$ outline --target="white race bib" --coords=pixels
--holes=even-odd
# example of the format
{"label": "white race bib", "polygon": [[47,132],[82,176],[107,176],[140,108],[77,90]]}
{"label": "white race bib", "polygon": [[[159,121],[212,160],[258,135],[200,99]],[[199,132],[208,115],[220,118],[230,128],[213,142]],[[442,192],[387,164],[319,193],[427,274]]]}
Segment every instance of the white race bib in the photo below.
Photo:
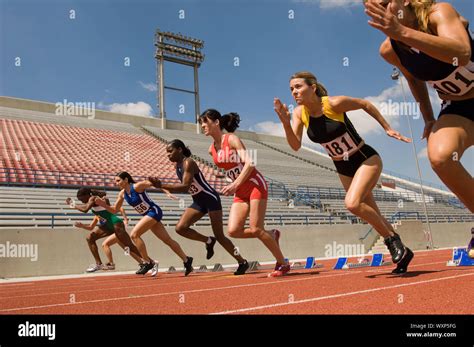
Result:
{"label": "white race bib", "polygon": [[226,178],[232,182],[236,180],[242,171],[244,165],[240,164],[226,171]]}
{"label": "white race bib", "polygon": [[351,136],[347,132],[342,135],[331,141],[326,143],[320,143],[325,149],[330,157],[339,159],[345,156],[349,156],[358,150],[358,146],[353,140]]}
{"label": "white race bib", "polygon": [[190,186],[188,191],[190,195],[195,195],[203,191],[203,189],[201,185],[194,181],[193,182]]}
{"label": "white race bib", "polygon": [[139,214],[143,214],[148,211],[150,207],[147,203],[143,202],[142,202],[138,205],[134,206],[134,208]]}
{"label": "white race bib", "polygon": [[444,79],[436,81],[428,81],[429,84],[435,89],[442,94],[461,96],[469,92],[474,86],[474,63],[470,62],[467,66],[460,66]]}

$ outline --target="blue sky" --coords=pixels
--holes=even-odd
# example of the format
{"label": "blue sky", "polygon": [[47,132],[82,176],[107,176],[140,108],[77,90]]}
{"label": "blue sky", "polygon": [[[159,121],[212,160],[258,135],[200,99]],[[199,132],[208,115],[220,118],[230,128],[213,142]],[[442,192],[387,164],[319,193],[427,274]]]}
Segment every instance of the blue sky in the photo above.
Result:
{"label": "blue sky", "polygon": [[[391,67],[378,56],[378,47],[385,37],[367,24],[368,18],[357,0],[174,0],[127,0],[62,0],[0,0],[1,69],[0,94],[9,96],[54,102],[63,101],[94,102],[102,108],[119,110],[128,109],[148,115],[156,114],[156,93],[145,86],[155,83],[156,70],[153,41],[155,28],[181,33],[204,40],[205,61],[199,70],[201,99],[201,110],[212,107],[224,112],[237,111],[242,117],[241,128],[277,134],[282,132],[272,106],[273,97],[277,96],[287,103],[292,103],[287,78],[296,71],[310,70],[324,83],[331,95],[346,95],[368,99],[375,102],[403,100],[399,85],[390,79]],[[416,169],[411,146],[389,138],[362,113],[348,114],[367,142],[377,149],[382,157],[386,169],[416,178]],[[193,121],[194,100],[192,95],[166,91],[166,111],[169,119]],[[193,86],[192,69],[168,63],[165,67],[166,85],[189,89]],[[425,142],[419,141],[423,126],[421,118],[412,123],[424,179],[440,184],[423,153]],[[473,21],[472,0],[451,0],[452,5],[468,20]],[[409,136],[406,118],[391,117],[389,122],[405,135]],[[462,161],[474,173],[474,152],[471,147]],[[15,57],[21,57],[21,67],[15,66]],[[184,105],[186,114],[179,114],[179,105]],[[125,56],[130,58],[130,67],[124,66]],[[343,66],[344,57],[349,58],[349,66]],[[71,9],[75,11],[75,19],[69,19]],[[289,10],[294,10],[294,19],[289,18]],[[239,66],[234,66],[234,58],[239,57]],[[435,102],[433,106],[436,114],[440,107]],[[180,10],[184,10],[184,19],[180,18]]]}

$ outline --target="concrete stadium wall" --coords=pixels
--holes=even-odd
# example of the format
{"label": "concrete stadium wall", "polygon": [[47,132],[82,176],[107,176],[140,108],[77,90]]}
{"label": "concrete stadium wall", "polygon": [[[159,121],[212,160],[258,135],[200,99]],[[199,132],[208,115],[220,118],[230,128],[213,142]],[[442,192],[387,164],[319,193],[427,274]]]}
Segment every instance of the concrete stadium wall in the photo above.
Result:
{"label": "concrete stadium wall", "polygon": [[[33,261],[29,258],[6,257],[0,253],[0,278],[10,278],[34,276],[83,273],[86,267],[94,261],[85,241],[86,231],[70,228],[50,230],[46,229],[28,230],[8,229],[0,231],[0,245],[13,244],[32,244],[38,247],[38,261]],[[359,239],[368,229],[368,225],[340,225],[334,226],[322,225],[320,226],[287,226],[281,227],[282,237],[280,241],[284,255],[291,259],[304,258],[308,256],[323,257],[327,256],[327,247],[337,245],[361,245]],[[470,237],[470,228],[474,227],[474,223],[432,224],[433,239],[437,248],[465,245]],[[171,236],[179,242],[185,252],[194,257],[194,266],[206,265],[210,266],[216,263],[229,264],[235,263],[234,259],[220,246],[216,245],[216,252],[211,262],[205,259],[205,245],[181,237],[169,228]],[[182,267],[181,260],[150,232],[143,235],[150,255],[160,261],[160,268],[168,268],[169,266]],[[244,240],[232,239],[244,257],[249,260],[257,260],[261,262],[273,261],[273,257],[260,241],[255,239],[248,239]],[[405,243],[414,250],[425,249],[426,244],[421,223],[404,222],[397,229]],[[115,244],[112,248],[117,270],[123,271],[130,270],[135,270],[137,266],[133,259],[124,255],[122,250]],[[207,236],[212,234],[208,227],[195,228]],[[100,247],[102,240],[98,240],[98,244],[103,262],[107,260]],[[376,238],[377,234],[370,236]]]}

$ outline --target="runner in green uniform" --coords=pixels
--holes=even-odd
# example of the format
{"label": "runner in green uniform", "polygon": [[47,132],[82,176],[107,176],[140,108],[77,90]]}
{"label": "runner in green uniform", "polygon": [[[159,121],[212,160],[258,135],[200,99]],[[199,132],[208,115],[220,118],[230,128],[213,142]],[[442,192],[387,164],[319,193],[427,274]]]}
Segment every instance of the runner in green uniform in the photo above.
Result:
{"label": "runner in green uniform", "polygon": [[86,239],[91,252],[94,257],[96,264],[90,267],[85,271],[90,272],[94,272],[106,268],[101,261],[96,242],[99,239],[114,234],[117,238],[129,251],[135,259],[141,259],[140,254],[138,250],[131,240],[125,229],[122,219],[106,210],[104,207],[98,206],[95,202],[96,197],[105,197],[105,192],[83,187],[78,190],[77,197],[84,205],[76,205],[70,197],[65,202],[70,206],[84,213],[91,211],[95,215],[103,220],[103,222],[93,229]]}

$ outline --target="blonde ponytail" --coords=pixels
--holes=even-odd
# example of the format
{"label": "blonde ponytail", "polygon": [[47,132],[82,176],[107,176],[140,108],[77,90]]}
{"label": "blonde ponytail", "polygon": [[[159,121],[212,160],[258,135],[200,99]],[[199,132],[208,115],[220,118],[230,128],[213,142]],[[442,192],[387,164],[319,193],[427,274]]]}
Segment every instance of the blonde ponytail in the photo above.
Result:
{"label": "blonde ponytail", "polygon": [[432,7],[436,2],[436,0],[410,0],[410,5],[409,5],[414,12],[416,17],[419,30],[423,32],[433,34],[429,28],[429,17]]}

